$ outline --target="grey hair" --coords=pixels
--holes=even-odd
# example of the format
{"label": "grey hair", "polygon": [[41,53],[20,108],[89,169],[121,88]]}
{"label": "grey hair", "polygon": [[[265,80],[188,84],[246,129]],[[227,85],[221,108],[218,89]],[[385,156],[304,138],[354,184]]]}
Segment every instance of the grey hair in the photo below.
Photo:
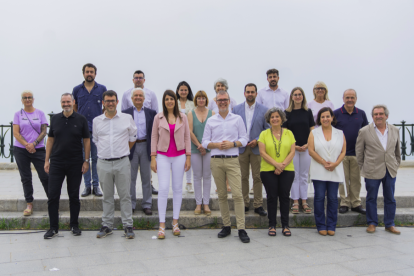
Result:
{"label": "grey hair", "polygon": [[230,96],[228,92],[223,90],[221,90],[217,92],[217,95],[223,95],[227,94],[230,101]]}
{"label": "grey hair", "polygon": [[282,122],[280,123],[282,124],[287,121],[285,111],[284,113],[283,109],[276,107],[271,107],[265,114],[265,118],[266,122],[270,124],[270,119],[272,114],[276,112],[278,113],[281,118]]}
{"label": "grey hair", "polygon": [[377,104],[379,105],[375,105],[372,109],[372,110],[371,114],[373,118],[373,113],[374,109],[379,108],[383,108],[384,110],[385,115],[388,117],[389,113],[389,111],[386,105],[382,104]]}
{"label": "grey hair", "polygon": [[226,88],[227,91],[229,89],[228,82],[226,80],[222,78],[218,78],[214,83],[214,91],[216,88],[217,83],[219,83],[223,84]]}
{"label": "grey hair", "polygon": [[61,98],[64,96],[71,96],[72,102],[74,99],[73,95],[74,94],[70,93],[67,92],[63,94],[62,93]]}
{"label": "grey hair", "polygon": [[355,89],[349,88],[350,89],[346,89],[343,94],[343,98],[345,94],[347,91],[353,91],[355,94],[356,99],[357,97],[357,93]]}
{"label": "grey hair", "polygon": [[141,88],[137,87],[139,88],[136,88],[132,89],[131,94],[131,98],[132,98],[135,91],[142,91],[144,97],[145,99],[145,91]]}
{"label": "grey hair", "polygon": [[21,93],[21,97],[23,97],[24,94],[28,93],[32,95],[32,98],[34,96],[32,91],[30,90],[25,90]]}

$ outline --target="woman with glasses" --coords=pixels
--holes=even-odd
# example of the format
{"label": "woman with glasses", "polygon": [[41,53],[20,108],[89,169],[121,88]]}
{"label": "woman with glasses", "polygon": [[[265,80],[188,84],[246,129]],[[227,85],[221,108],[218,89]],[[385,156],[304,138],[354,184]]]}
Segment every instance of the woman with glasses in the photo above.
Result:
{"label": "woman with glasses", "polygon": [[188,115],[188,119],[191,137],[191,164],[193,169],[195,198],[196,204],[195,215],[201,215],[201,206],[203,203],[204,213],[207,216],[211,216],[211,211],[209,208],[209,203],[211,187],[211,175],[210,162],[211,154],[209,149],[203,148],[201,144],[207,120],[216,113],[207,108],[209,101],[206,92],[201,90],[196,93],[194,100],[195,108]]}
{"label": "woman with glasses", "polygon": [[151,140],[151,170],[158,174],[159,185],[158,202],[158,209],[160,225],[158,235],[159,239],[165,239],[165,222],[167,203],[170,184],[170,179],[172,180],[173,202],[173,220],[172,224],[173,230],[173,235],[177,236],[181,234],[178,226],[178,222],[182,199],[182,183],[184,172],[189,170],[191,166],[191,149],[190,132],[187,117],[179,111],[179,104],[175,93],[171,90],[166,90],[163,96],[162,103],[163,111],[157,114],[154,119]]}
{"label": "woman with glasses", "polygon": [[311,159],[308,153],[308,145],[307,143],[310,132],[314,129],[315,124],[311,108],[308,110],[305,94],[302,88],[298,87],[294,87],[290,95],[290,102],[289,107],[285,110],[287,121],[282,125],[293,132],[296,141],[295,150],[295,154],[293,158],[293,162],[295,170],[295,176],[291,190],[291,197],[294,202],[292,208],[292,214],[299,214],[299,199],[302,199],[302,209],[305,214],[311,214],[311,209],[307,203],[308,180],[308,176]]}
{"label": "woman with glasses", "polygon": [[[325,83],[321,81],[319,81],[314,85],[313,92],[314,96],[314,100],[308,103],[308,108],[312,110],[313,115],[315,123],[316,123],[317,117],[319,110],[325,107],[328,107],[334,110],[334,106],[332,102],[329,100],[328,93],[328,89]],[[317,124],[315,127],[318,128]]]}
{"label": "woman with glasses", "polygon": [[13,149],[23,186],[24,194],[27,206],[23,213],[24,216],[30,216],[33,212],[33,195],[32,174],[30,164],[33,163],[47,196],[48,194],[48,174],[44,171],[45,157],[45,152],[44,137],[46,136],[48,123],[44,113],[40,110],[33,107],[34,100],[33,93],[29,90],[24,90],[21,95],[21,100],[24,107],[19,111],[15,113],[13,123],[13,133],[15,140]]}
{"label": "woman with glasses", "polygon": [[[179,107],[180,111],[184,113],[187,117],[189,113],[189,112],[194,109],[193,94],[191,88],[187,82],[183,81],[178,84],[176,91],[176,95],[179,103]],[[186,173],[186,191],[190,193],[193,193],[194,191],[192,187],[192,183],[191,178],[192,169],[190,168]]]}

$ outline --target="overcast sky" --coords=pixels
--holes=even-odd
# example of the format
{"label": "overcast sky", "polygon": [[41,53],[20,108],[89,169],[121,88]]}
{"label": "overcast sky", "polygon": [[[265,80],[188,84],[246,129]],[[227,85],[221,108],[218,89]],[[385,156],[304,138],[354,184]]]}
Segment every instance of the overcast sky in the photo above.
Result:
{"label": "overcast sky", "polygon": [[187,81],[195,92],[201,89],[206,91],[210,98],[214,97],[213,83],[218,77],[228,79],[230,96],[235,98],[239,104],[244,101],[243,88],[246,83],[253,82],[260,88],[267,85],[265,72],[271,68],[277,68],[280,72],[279,86],[290,92],[293,87],[302,86],[309,101],[313,98],[312,88],[316,81],[322,80],[327,84],[330,97],[336,107],[342,106],[342,92],[348,88],[354,88],[358,93],[357,106],[369,113],[373,104],[386,103],[390,110],[389,122],[396,123],[403,119],[413,124],[414,95],[412,82],[414,71],[414,1],[250,1],[215,1],[126,1],[1,1],[0,18],[0,70],[2,89],[0,107],[0,125],[12,121],[14,113],[21,108],[20,93],[26,89],[33,90],[35,97],[35,107],[47,112],[61,112],[59,100],[62,93],[69,92],[83,81],[81,67],[89,61],[98,67],[96,81],[121,94],[132,86],[132,73],[139,68],[146,73],[146,87],[156,92],[160,102],[163,92],[167,89],[175,90],[178,83],[183,80]]}

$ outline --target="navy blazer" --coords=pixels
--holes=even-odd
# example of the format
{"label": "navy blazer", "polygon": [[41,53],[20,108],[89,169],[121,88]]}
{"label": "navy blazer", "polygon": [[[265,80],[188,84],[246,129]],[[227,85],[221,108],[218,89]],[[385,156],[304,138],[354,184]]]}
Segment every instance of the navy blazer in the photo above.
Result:
{"label": "navy blazer", "polygon": [[[253,140],[258,140],[261,132],[271,127],[265,120],[265,113],[267,112],[268,108],[265,106],[256,102],[255,108],[253,116],[251,125],[250,132],[249,142]],[[236,114],[242,117],[246,128],[245,104],[244,102],[238,105],[233,108],[232,113]],[[255,155],[259,155],[259,147],[257,146],[253,148],[252,147],[252,151]],[[245,151],[245,147],[239,147],[239,153],[241,154]]]}
{"label": "navy blazer", "polygon": [[[149,162],[151,159],[151,137],[153,125],[154,118],[157,113],[155,112],[157,111],[144,107],[143,106],[144,109],[146,121],[147,145],[147,151]],[[121,111],[124,113],[129,114],[134,118],[134,107],[130,107],[125,110]],[[130,152],[129,159],[132,160],[135,149],[136,144],[134,144],[134,145],[130,150]]]}

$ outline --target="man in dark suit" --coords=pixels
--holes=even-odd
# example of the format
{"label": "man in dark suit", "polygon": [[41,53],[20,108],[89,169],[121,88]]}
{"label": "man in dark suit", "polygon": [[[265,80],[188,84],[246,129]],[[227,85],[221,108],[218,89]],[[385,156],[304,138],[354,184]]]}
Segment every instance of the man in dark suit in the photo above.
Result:
{"label": "man in dark suit", "polygon": [[140,169],[143,198],[142,204],[143,212],[147,215],[152,215],[151,207],[152,207],[151,169],[150,167],[151,161],[150,157],[151,151],[151,135],[154,118],[157,112],[143,106],[145,98],[145,91],[141,88],[136,88],[131,91],[131,98],[134,106],[122,111],[124,113],[130,114],[133,118],[137,127],[137,139],[135,145],[131,148],[129,157],[131,164],[131,182],[130,189],[132,208],[133,213],[136,207],[136,183],[138,171],[138,166]]}
{"label": "man in dark suit", "polygon": [[262,182],[260,176],[260,167],[261,159],[258,146],[257,145],[257,141],[261,132],[269,127],[265,120],[265,115],[267,108],[263,105],[256,102],[257,92],[256,84],[250,83],[245,86],[244,96],[245,94],[246,101],[234,107],[232,112],[242,117],[244,122],[249,140],[248,144],[244,147],[239,147],[239,159],[241,171],[242,185],[242,190],[245,206],[245,212],[249,211],[250,202],[249,193],[249,176],[250,170],[249,165],[251,165],[253,180],[253,186],[254,198],[253,205],[255,213],[257,213],[261,216],[266,216],[267,212],[263,209]]}

